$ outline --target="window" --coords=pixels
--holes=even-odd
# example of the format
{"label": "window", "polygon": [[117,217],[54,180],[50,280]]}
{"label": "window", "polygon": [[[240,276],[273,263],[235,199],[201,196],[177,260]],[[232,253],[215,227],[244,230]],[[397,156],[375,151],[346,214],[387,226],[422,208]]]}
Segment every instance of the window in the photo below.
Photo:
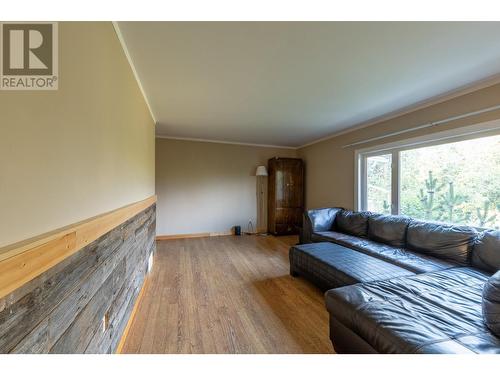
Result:
{"label": "window", "polygon": [[382,146],[376,149],[357,152],[358,164],[358,205],[359,209],[381,213],[404,214],[415,218],[488,228],[500,228],[500,134],[491,131],[480,135],[446,137],[440,140],[432,139]]}
{"label": "window", "polygon": [[366,184],[367,188],[366,209],[370,211],[384,213],[391,213],[392,168],[392,154],[386,154],[382,155],[370,156],[366,158]]}

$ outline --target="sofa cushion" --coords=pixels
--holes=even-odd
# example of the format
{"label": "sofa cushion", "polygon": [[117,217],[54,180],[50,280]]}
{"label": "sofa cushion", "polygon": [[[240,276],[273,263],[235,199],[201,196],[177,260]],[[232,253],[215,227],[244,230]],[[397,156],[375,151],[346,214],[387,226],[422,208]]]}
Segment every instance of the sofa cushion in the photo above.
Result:
{"label": "sofa cushion", "polygon": [[496,335],[500,337],[500,270],[493,275],[493,276],[489,278],[485,285],[483,290],[482,301],[482,306],[483,318],[485,323],[492,332]]}
{"label": "sofa cushion", "polygon": [[305,244],[292,246],[289,251],[290,266],[291,274],[298,274],[304,276],[314,282],[325,290],[347,285],[358,283],[404,276],[413,275],[414,273],[392,264],[343,246],[328,242]]}
{"label": "sofa cushion", "polygon": [[368,220],[368,238],[383,243],[396,247],[405,247],[406,241],[406,234],[407,228],[411,220],[409,217],[392,215],[371,215]]}
{"label": "sofa cushion", "polygon": [[406,269],[415,273],[420,273],[436,271],[459,266],[454,262],[429,256],[401,248],[398,248],[384,244],[338,232],[329,231],[314,233],[313,237],[313,241],[318,242],[329,241],[364,253]]}
{"label": "sofa cushion", "polygon": [[355,212],[347,210],[343,210],[337,213],[335,223],[336,229],[341,232],[355,236],[362,237],[367,237],[368,218],[372,214],[368,212]]}
{"label": "sofa cushion", "polygon": [[357,250],[369,255],[376,257],[404,268],[416,273],[423,273],[443,270],[459,266],[456,262],[437,258],[402,248],[399,248],[366,240],[365,242],[357,245]]}
{"label": "sofa cushion", "polygon": [[312,238],[314,242],[331,242],[351,248],[355,249],[366,241],[366,239],[347,234],[339,232],[331,231],[326,231],[322,232],[314,232]]}
{"label": "sofa cushion", "polygon": [[305,216],[306,220],[308,220],[311,227],[314,231],[327,231],[332,229],[336,214],[342,210],[341,208],[324,208],[320,209],[316,209],[305,211]]}
{"label": "sofa cushion", "polygon": [[472,252],[472,265],[479,268],[492,273],[500,270],[500,231],[489,230],[491,231],[486,231],[480,234],[475,243]]}
{"label": "sofa cushion", "polygon": [[[492,353],[500,353],[500,339],[493,334],[484,323],[481,309],[481,296],[484,284],[488,280],[488,276],[480,271],[467,267],[459,267],[446,270],[387,280],[353,285],[331,290],[326,293],[326,305],[331,316],[364,340],[379,353],[457,353],[461,352]],[[335,346],[335,335],[331,338]]]}
{"label": "sofa cushion", "polygon": [[407,248],[411,250],[433,256],[439,258],[451,260],[463,265],[468,265],[472,246],[478,234],[474,228],[437,223],[416,221],[412,221],[408,226],[407,235]]}

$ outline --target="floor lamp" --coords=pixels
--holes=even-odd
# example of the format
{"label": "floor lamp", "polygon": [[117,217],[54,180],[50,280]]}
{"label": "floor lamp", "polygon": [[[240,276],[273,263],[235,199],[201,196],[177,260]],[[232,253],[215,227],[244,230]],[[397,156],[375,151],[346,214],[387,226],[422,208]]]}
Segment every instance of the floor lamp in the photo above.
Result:
{"label": "floor lamp", "polygon": [[258,208],[257,217],[257,221],[256,230],[258,234],[267,233],[267,229],[265,226],[265,214],[264,210],[265,204],[265,193],[264,189],[266,176],[268,176],[267,170],[265,166],[258,166],[256,171],[257,181],[257,210]]}

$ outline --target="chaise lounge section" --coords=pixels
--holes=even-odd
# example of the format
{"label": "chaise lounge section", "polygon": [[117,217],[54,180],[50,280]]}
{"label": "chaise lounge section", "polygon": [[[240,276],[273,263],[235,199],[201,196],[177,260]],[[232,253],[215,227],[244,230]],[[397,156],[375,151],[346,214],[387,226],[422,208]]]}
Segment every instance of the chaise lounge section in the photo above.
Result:
{"label": "chaise lounge section", "polygon": [[326,294],[326,303],[330,316],[330,337],[338,353],[425,353],[429,354],[436,353],[458,354],[465,353],[500,353],[500,339],[493,334],[484,323],[482,313],[482,290],[488,278],[486,274],[468,267],[455,268],[407,277],[360,284],[329,290]]}
{"label": "chaise lounge section", "polygon": [[[326,293],[326,305],[330,315],[330,337],[337,353],[500,353],[500,287],[485,288],[485,285],[498,285],[500,262],[500,232],[478,230],[474,228],[413,220],[407,217],[348,211],[338,207],[306,211],[302,241],[307,243],[290,248],[291,274],[305,277],[324,289],[329,289]],[[483,296],[487,289],[491,295]]]}
{"label": "chaise lounge section", "polygon": [[415,273],[395,265],[371,256],[334,243],[326,242],[317,243],[294,246],[289,250],[291,276],[302,275],[306,277],[323,290],[364,282],[375,281],[403,276],[415,275]]}

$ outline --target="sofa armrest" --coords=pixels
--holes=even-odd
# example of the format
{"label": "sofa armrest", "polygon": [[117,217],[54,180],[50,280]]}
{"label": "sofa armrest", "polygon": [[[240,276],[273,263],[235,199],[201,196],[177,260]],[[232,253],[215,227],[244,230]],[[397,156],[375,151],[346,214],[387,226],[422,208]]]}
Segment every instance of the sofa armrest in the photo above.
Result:
{"label": "sofa armrest", "polygon": [[327,231],[331,230],[337,213],[343,209],[335,206],[335,208],[326,208],[306,210],[304,213],[303,222],[303,226],[302,243],[308,243],[312,242],[312,236],[313,232]]}

